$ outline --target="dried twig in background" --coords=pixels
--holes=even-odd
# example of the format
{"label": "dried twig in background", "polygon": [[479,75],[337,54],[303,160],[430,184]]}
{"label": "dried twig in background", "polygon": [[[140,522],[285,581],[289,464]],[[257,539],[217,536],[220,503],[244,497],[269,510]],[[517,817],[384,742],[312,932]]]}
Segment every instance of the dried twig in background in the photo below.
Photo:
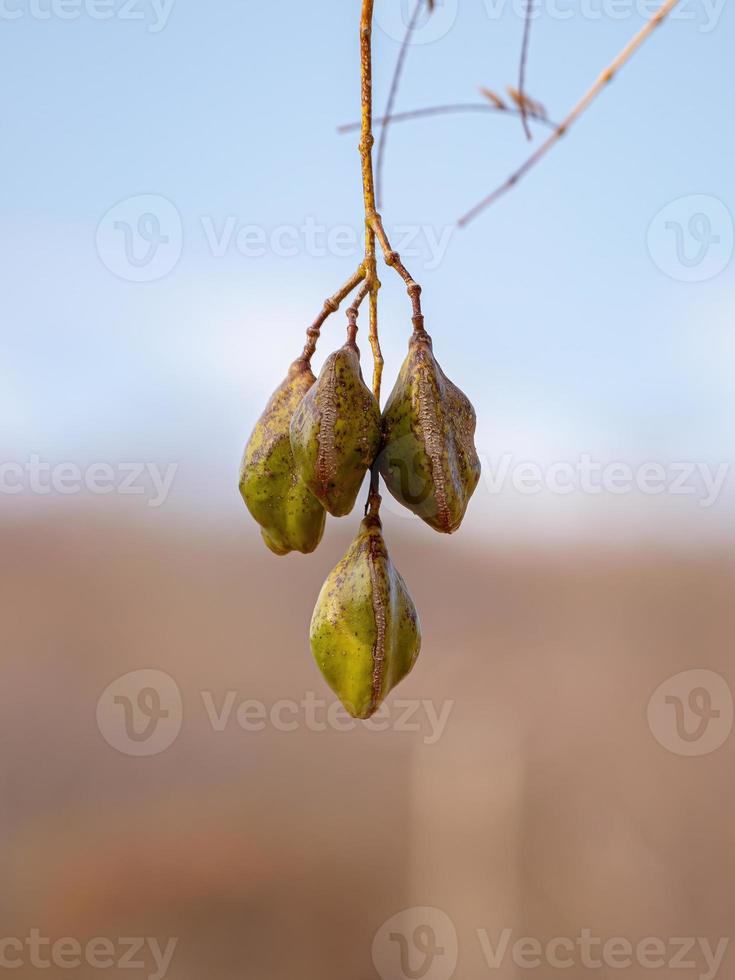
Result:
{"label": "dried twig in background", "polygon": [[[415,29],[424,0],[417,0],[416,5],[405,34],[394,73],[384,116],[386,122],[382,129],[378,146],[376,168],[376,202],[379,210],[382,206],[383,166],[388,129],[391,119],[412,35]],[[427,0],[430,12],[434,7],[434,0]]]}
{"label": "dried twig in background", "polygon": [[[468,113],[498,113],[516,117],[520,116],[520,109],[511,107],[499,100],[491,104],[483,103],[462,103],[433,106],[396,113],[388,117],[376,117],[373,124],[377,127],[385,127],[388,123],[393,124],[435,116]],[[547,118],[545,110],[541,105],[526,97],[526,105],[527,117],[533,121],[551,128],[556,128],[557,124]],[[360,129],[360,123],[350,123],[338,127],[338,132],[343,135]],[[482,89],[483,93],[489,91]]]}
{"label": "dried twig in background", "polygon": [[659,9],[602,73],[597,80],[552,134],[506,181],[459,220],[459,226],[465,226],[483,211],[514,186],[533,166],[538,163],[584,112],[616,74],[677,4],[678,0],[666,0]]}
{"label": "dried twig in background", "polygon": [[525,79],[530,38],[531,24],[533,5],[534,0],[526,0],[523,39],[520,61],[518,89],[521,118],[525,134],[529,142],[532,138],[532,134],[527,119],[527,108],[525,96]]}

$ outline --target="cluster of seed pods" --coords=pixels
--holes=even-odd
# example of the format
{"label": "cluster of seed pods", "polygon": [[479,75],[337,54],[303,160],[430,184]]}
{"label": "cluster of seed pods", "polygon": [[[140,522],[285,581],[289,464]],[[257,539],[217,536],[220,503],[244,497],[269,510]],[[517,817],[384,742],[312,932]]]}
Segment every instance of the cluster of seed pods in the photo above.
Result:
{"label": "cluster of seed pods", "polygon": [[383,411],[363,379],[357,342],[357,307],[348,310],[347,343],[328,357],[317,379],[311,370],[312,343],[290,368],[286,378],[273,394],[247,443],[241,467],[240,491],[269,549],[277,555],[314,552],[322,538],[327,513],[340,518],[352,513],[367,472],[372,471],[371,489],[366,514],[350,547],[323,584],[311,621],[310,639],[313,655],[325,679],[353,718],[371,718],[388,694],[413,668],[421,647],[420,621],[404,580],[393,565],[386,548],[379,513],[379,475],[394,498],[438,532],[451,533],[459,528],[480,476],[480,463],[474,446],[475,412],[468,398],[442,373],[421,317],[415,318],[408,354]]}

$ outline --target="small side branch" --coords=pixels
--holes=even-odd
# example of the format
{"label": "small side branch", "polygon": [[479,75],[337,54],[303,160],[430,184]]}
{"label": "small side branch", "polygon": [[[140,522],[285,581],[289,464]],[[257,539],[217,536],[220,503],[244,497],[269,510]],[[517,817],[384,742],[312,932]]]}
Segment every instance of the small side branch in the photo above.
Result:
{"label": "small side branch", "polygon": [[423,330],[423,318],[421,304],[421,286],[415,281],[402,262],[399,253],[393,250],[379,214],[373,214],[371,222],[383,253],[386,265],[395,269],[406,284],[408,293],[412,301],[413,311],[413,325],[416,330]]}
{"label": "small side branch", "polygon": [[326,300],[322,309],[312,325],[307,331],[307,342],[302,355],[302,360],[309,362],[315,353],[322,326],[329,316],[338,311],[342,302],[365,278],[365,268],[362,264],[347,282],[331,297]]}
{"label": "small side branch", "polygon": [[371,290],[370,284],[365,280],[357,293],[348,311],[348,317],[354,314],[356,320],[360,308],[364,300]]}
{"label": "small side branch", "polygon": [[605,70],[601,74],[597,80],[552,134],[507,180],[460,219],[458,223],[461,227],[465,226],[517,184],[520,179],[533,168],[566,133],[644,42],[663,21],[676,5],[679,0],[666,0],[659,9]]}
{"label": "small side branch", "polygon": [[518,90],[520,107],[520,112],[522,123],[526,136],[529,141],[533,138],[528,122],[528,110],[525,92],[525,80],[528,57],[532,19],[533,4],[534,0],[526,0],[523,39],[520,61]]}
{"label": "small side branch", "polygon": [[[520,117],[521,110],[502,105],[496,105],[484,103],[461,103],[433,106],[396,113],[388,117],[377,117],[372,121],[375,127],[384,127],[390,123],[398,123],[443,115],[470,113],[492,113]],[[542,125],[555,129],[558,125],[530,107],[526,104],[526,112],[527,118]],[[350,123],[338,127],[338,133],[345,134],[359,130],[361,123]]]}

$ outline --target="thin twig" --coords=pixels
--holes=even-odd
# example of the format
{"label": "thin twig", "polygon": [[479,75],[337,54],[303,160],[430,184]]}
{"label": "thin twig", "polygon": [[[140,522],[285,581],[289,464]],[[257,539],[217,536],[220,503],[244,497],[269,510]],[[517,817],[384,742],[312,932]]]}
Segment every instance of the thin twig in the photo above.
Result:
{"label": "thin twig", "polygon": [[377,208],[382,207],[382,185],[383,167],[388,129],[392,115],[412,35],[415,29],[424,0],[417,0],[414,10],[406,31],[396,65],[391,85],[384,116],[387,121],[382,130],[378,145],[376,169],[376,196]]}
{"label": "thin twig", "polygon": [[372,219],[372,224],[383,253],[386,264],[396,270],[406,284],[408,293],[412,301],[413,309],[413,325],[416,330],[424,330],[424,321],[421,306],[421,287],[412,277],[402,262],[399,253],[393,250],[379,214],[375,214]]}
{"label": "thin twig", "polygon": [[522,123],[526,136],[529,141],[533,138],[527,119],[528,111],[525,94],[525,79],[531,28],[531,17],[534,0],[526,0],[524,29],[519,71],[519,80],[518,87],[520,110]]}
{"label": "thin twig", "polygon": [[527,172],[533,168],[570,128],[596,98],[604,88],[677,4],[678,0],[666,0],[659,9],[605,70],[564,120],[551,135],[507,180],[460,219],[458,223],[461,227],[466,225],[513,187]]}
{"label": "thin twig", "polygon": [[337,312],[342,302],[365,278],[365,270],[362,264],[347,282],[331,297],[326,300],[322,309],[312,325],[307,331],[307,342],[302,355],[302,360],[310,362],[314,354],[323,324],[331,314]]}
{"label": "thin twig", "polygon": [[374,0],[363,0],[362,5],[360,28],[361,72],[361,133],[360,150],[365,218],[365,256],[364,267],[367,281],[370,287],[370,341],[374,359],[373,390],[376,399],[380,404],[380,398],[383,362],[378,333],[378,292],[381,285],[377,275],[376,260],[376,235],[371,221],[376,212],[375,185],[372,153],[374,142],[372,127],[373,97],[372,92],[372,30],[374,7]]}
{"label": "thin twig", "polygon": [[[378,117],[373,120],[373,125],[377,127],[384,127],[389,123],[397,123],[442,115],[465,113],[486,112],[503,114],[511,116],[521,116],[520,109],[516,109],[506,106],[502,106],[484,103],[462,103],[434,106],[396,113],[389,117]],[[527,118],[553,129],[559,125],[526,105]],[[343,135],[360,129],[360,123],[352,123],[339,126],[337,132]]]}
{"label": "thin twig", "polygon": [[347,312],[348,316],[354,313],[357,318],[357,316],[362,303],[371,290],[370,284],[365,280],[356,294],[354,299],[350,307]]}

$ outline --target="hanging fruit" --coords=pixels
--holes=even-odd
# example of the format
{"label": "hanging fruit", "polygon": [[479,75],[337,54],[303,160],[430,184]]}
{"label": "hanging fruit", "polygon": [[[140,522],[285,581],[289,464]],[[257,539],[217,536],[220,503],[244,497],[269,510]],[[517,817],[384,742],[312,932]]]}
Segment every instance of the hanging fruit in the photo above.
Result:
{"label": "hanging fruit", "polygon": [[336,517],[345,516],[352,511],[366,474],[378,452],[381,440],[381,423],[378,402],[364,383],[360,363],[360,353],[355,340],[356,327],[352,323],[346,344],[327,358],[317,381],[308,391],[294,414],[290,427],[292,451],[298,474],[303,482],[329,513]]}
{"label": "hanging fruit", "polygon": [[470,401],[444,374],[433,353],[431,338],[422,326],[411,336],[408,353],[383,413],[384,447],[380,455],[380,472],[393,496],[437,531],[451,534],[459,528],[480,477],[480,464],[474,444],[476,417]]}
{"label": "hanging fruit", "polygon": [[311,553],[316,549],[323,535],[326,515],[324,509],[298,476],[291,449],[290,428],[293,413],[316,380],[307,361],[301,358],[292,364],[286,378],[273,394],[255,427],[246,447],[240,472],[240,492],[253,517],[260,526],[264,541],[275,554],[284,555],[292,551]]}
{"label": "hanging fruit", "polygon": [[372,717],[387,695],[412,669],[420,652],[421,636],[417,613],[404,581],[391,562],[383,537],[380,518],[368,515],[362,522],[358,533],[348,551],[326,580],[318,599],[311,623],[310,637],[312,652],[323,676],[351,716],[362,719]]}
{"label": "hanging fruit", "polygon": [[[364,260],[348,281],[327,302],[308,331],[304,352],[272,397],[246,448],[240,476],[240,490],[270,549],[279,554],[314,551],[322,537],[326,511],[339,518],[352,512],[368,470],[371,478],[365,516],[351,546],[323,584],[312,616],[310,635],[311,651],[326,681],[354,718],[370,719],[396,685],[410,673],[420,652],[421,634],[417,612],[406,585],[389,558],[379,515],[381,475],[394,497],[438,531],[452,533],[459,528],[481,472],[474,445],[475,413],[467,397],[446,377],[435,358],[421,309],[421,289],[393,250],[376,207],[372,152],[372,29],[374,0],[362,0],[360,31],[362,86],[362,136],[360,144],[363,184],[365,240]],[[380,402],[383,363],[378,330],[378,246],[386,262],[405,282],[412,305],[413,332],[408,355],[381,417]],[[324,323],[352,294],[346,343],[327,358],[317,380],[309,367]],[[359,310],[366,299],[369,310],[369,337],[374,363],[372,392],[364,382],[356,339]]]}

